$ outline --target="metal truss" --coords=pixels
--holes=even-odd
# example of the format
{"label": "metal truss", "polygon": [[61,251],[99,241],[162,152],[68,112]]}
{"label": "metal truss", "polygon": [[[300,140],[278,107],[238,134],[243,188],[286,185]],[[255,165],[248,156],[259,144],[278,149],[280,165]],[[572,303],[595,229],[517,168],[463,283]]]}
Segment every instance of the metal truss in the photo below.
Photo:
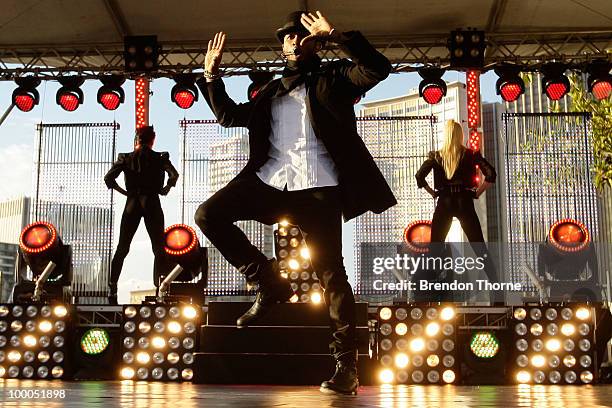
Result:
{"label": "metal truss", "polygon": [[501,307],[460,307],[455,311],[459,317],[458,325],[460,330],[498,330],[507,328],[509,317],[511,312],[511,308]]}
{"label": "metal truss", "polygon": [[77,305],[77,313],[78,319],[77,326],[82,327],[118,327],[121,325],[123,313],[123,306],[109,306],[105,305],[95,306],[94,305],[88,306],[81,306]]}
{"label": "metal truss", "polygon": [[[61,76],[77,74],[87,78],[96,78],[102,74],[124,72],[123,43],[107,43],[103,44],[80,44],[56,46],[50,45],[0,45],[0,80],[11,80],[18,76],[33,74],[45,79],[55,79]],[[490,33],[487,37],[487,49],[485,55],[485,70],[501,62],[509,62],[523,65],[528,69],[536,69],[544,62],[553,60],[562,61],[578,69],[596,57],[612,60],[612,30],[602,31],[539,33]],[[449,67],[449,53],[446,47],[448,35],[437,34],[405,37],[372,36],[368,38],[376,48],[387,56],[394,66],[396,72],[407,72],[416,70],[418,66],[427,65]],[[279,72],[284,65],[279,44],[269,40],[254,40],[228,44],[223,60],[224,73],[228,76],[245,74],[252,69],[262,69]],[[201,72],[205,57],[206,41],[176,42],[162,43],[158,70],[151,77],[169,77],[182,72]],[[342,53],[337,47],[327,47],[321,56],[328,60],[342,57]]]}

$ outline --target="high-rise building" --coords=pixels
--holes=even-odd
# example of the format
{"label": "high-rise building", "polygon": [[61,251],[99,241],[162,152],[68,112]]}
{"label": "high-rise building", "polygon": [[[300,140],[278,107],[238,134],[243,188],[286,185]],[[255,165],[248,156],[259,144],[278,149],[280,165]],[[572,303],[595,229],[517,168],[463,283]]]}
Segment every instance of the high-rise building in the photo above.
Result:
{"label": "high-rise building", "polygon": [[0,242],[7,243],[18,244],[21,231],[29,222],[30,208],[31,199],[28,197],[21,197],[16,199],[5,201],[0,204]]}
{"label": "high-rise building", "polygon": [[503,128],[502,115],[506,110],[503,104],[499,103],[484,103],[482,108],[483,150],[484,157],[495,167],[497,174],[497,181],[493,185],[485,194],[487,221],[487,230],[485,235],[488,242],[498,243],[507,240],[504,234],[505,228],[505,158],[505,152],[503,140]]}
{"label": "high-rise building", "polygon": [[31,199],[27,197],[21,197],[16,199],[10,200],[0,203],[0,301],[5,302],[9,300],[14,284],[14,269],[17,253],[20,234],[24,227],[29,223],[30,207]]}
{"label": "high-rise building", "polygon": [[16,258],[17,258],[18,244],[8,243],[0,243],[0,302],[8,302],[11,295],[14,284],[14,273]]}

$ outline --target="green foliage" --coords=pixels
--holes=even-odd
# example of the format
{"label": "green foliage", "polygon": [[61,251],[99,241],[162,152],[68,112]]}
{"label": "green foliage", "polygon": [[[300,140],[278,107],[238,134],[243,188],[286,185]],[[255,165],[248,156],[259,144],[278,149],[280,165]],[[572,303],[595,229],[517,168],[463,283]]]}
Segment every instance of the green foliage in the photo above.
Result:
{"label": "green foliage", "polygon": [[570,76],[571,89],[570,90],[570,110],[574,112],[589,112],[592,116],[592,125],[594,164],[593,168],[595,185],[598,190],[602,190],[604,186],[612,186],[612,99],[610,98],[598,101],[586,90],[581,77],[575,74]]}

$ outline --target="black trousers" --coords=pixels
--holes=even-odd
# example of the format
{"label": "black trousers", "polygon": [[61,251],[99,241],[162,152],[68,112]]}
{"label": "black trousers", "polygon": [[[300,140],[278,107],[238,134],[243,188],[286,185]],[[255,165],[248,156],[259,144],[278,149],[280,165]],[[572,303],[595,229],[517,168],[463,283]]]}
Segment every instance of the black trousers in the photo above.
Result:
{"label": "black trousers", "polygon": [[128,196],[122,217],[120,231],[119,242],[111,264],[111,268],[110,285],[116,285],[119,279],[125,258],[128,254],[131,243],[140,223],[141,219],[144,218],[146,228],[151,241],[152,249],[155,256],[155,270],[154,285],[159,284],[155,280],[161,269],[164,257],[163,249],[164,241],[164,216],[158,194],[141,194]]}
{"label": "black trousers", "polygon": [[432,220],[431,243],[440,243],[444,242],[451,226],[453,217],[457,218],[473,249],[476,255],[480,257],[485,257],[484,268],[486,274],[489,282],[494,283],[499,282],[494,264],[486,246],[480,223],[474,207],[472,192],[468,190],[464,190],[456,193],[444,192],[438,197]]}
{"label": "black trousers", "polygon": [[246,236],[234,223],[241,220],[253,220],[270,225],[284,219],[299,226],[306,235],[305,239],[311,253],[311,261],[314,269],[324,290],[324,298],[329,311],[333,340],[329,348],[337,359],[356,349],[355,334],[355,301],[351,286],[348,281],[342,255],[342,225],[339,192],[337,187],[325,187],[294,191],[281,191],[262,182],[257,175],[253,174],[235,179],[218,191],[199,207],[195,215],[195,221],[209,240],[234,267],[240,268],[253,262],[263,261],[267,258],[250,242]]}

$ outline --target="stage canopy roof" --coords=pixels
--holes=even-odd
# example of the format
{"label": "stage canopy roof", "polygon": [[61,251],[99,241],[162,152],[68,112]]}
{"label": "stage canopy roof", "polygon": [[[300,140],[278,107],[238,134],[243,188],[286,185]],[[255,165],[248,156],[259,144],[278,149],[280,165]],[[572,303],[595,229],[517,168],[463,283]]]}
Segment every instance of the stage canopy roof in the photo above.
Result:
{"label": "stage canopy roof", "polygon": [[[40,75],[53,75],[64,70],[81,70],[83,74],[118,70],[122,68],[123,36],[156,34],[162,47],[161,74],[195,69],[202,64],[207,40],[222,29],[228,36],[228,50],[223,61],[230,70],[260,65],[273,67],[281,64],[278,57],[279,47],[273,35],[289,12],[298,9],[321,10],[340,30],[359,29],[400,68],[420,63],[444,64],[448,62],[447,40],[451,29],[473,27],[486,30],[488,45],[486,63],[505,61],[535,63],[554,58],[574,62],[587,60],[593,56],[604,56],[612,47],[612,0],[431,0],[422,2],[402,0],[333,0],[307,1],[235,0],[220,2],[189,0],[170,1],[164,0],[3,0],[0,16],[0,73],[5,79],[37,68]],[[18,63],[22,71],[16,70],[10,63]],[[335,51],[328,51],[330,59],[335,56]]]}

